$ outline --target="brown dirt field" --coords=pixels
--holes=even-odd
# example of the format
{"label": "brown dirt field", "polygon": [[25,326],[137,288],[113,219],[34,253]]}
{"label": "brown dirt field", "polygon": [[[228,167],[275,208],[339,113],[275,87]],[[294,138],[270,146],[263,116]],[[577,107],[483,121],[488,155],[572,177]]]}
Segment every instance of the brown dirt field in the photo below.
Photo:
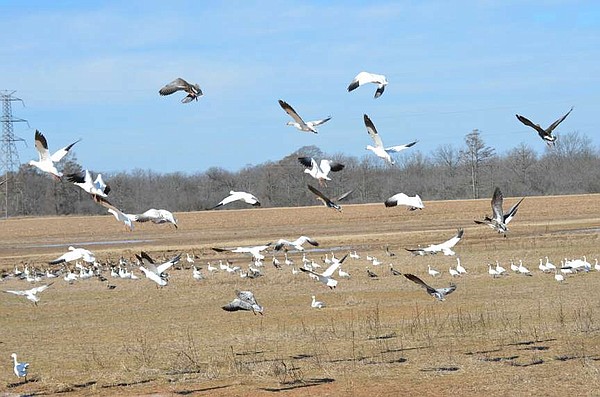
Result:
{"label": "brown dirt field", "polygon": [[[539,258],[547,256],[557,265],[563,257],[578,258],[585,254],[592,264],[600,249],[600,195],[525,198],[506,238],[472,221],[490,212],[489,199],[428,202],[424,211],[410,212],[402,208],[385,208],[382,204],[346,205],[342,214],[323,207],[205,211],[178,214],[179,230],[167,225],[138,224],[134,232],[127,232],[110,216],[3,219],[0,234],[0,269],[10,270],[18,263],[41,267],[73,245],[91,249],[102,262],[145,250],[155,257],[189,252],[201,256],[195,262],[205,268],[206,262],[228,259],[245,268],[249,258],[231,253],[218,254],[209,248],[261,244],[281,238],[292,239],[304,234],[317,239],[325,251],[307,251],[307,256],[318,261],[327,250],[340,248],[338,257],[352,249],[362,254],[362,260],[347,259],[342,268],[353,275],[332,291],[303,274],[293,275],[288,267],[278,271],[266,259],[263,277],[251,280],[223,273],[207,274],[201,283],[192,279],[190,269],[172,270],[170,284],[161,290],[143,277],[138,281],[107,278],[118,288],[111,290],[95,278],[68,284],[60,278],[42,295],[38,306],[8,293],[0,296],[0,382],[0,392],[18,395],[88,395],[335,396],[367,396],[461,394],[466,396],[595,395],[600,385],[600,314],[598,309],[600,272],[572,275],[561,285],[537,269]],[[451,281],[447,268],[457,264],[454,256],[413,257],[404,248],[441,242],[451,237],[459,226],[465,229],[464,239],[454,248],[469,274]],[[265,309],[265,316],[225,312],[219,308],[233,298],[235,289],[251,289]],[[416,285],[389,272],[389,262],[399,271],[415,273],[436,287],[456,283],[457,291],[444,302],[436,302]],[[499,260],[507,269],[509,259],[522,259],[534,277],[513,274],[493,280],[487,273],[487,263]],[[30,382],[17,385],[10,359],[12,351],[30,363]],[[8,278],[0,282],[0,290],[32,288],[26,281]],[[322,311],[310,308],[311,294],[329,305]],[[426,274],[428,263],[444,273],[435,281]],[[363,258],[370,253],[385,262],[376,268]],[[378,281],[366,277],[366,266],[380,275]],[[382,249],[386,244],[398,255],[388,258]],[[289,255],[299,266],[301,254]],[[519,198],[506,198],[506,208]]]}

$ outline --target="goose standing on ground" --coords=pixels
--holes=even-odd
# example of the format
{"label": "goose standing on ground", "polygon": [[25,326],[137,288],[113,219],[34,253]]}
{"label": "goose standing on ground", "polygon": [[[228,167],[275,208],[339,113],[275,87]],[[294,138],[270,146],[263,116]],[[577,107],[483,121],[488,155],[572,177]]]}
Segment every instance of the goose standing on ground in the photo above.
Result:
{"label": "goose standing on ground", "polygon": [[260,252],[265,250],[270,247],[272,243],[270,242],[264,245],[256,246],[239,247],[233,248],[222,248],[212,247],[212,250],[219,252],[223,252],[227,251],[235,253],[250,253],[255,260],[261,260],[266,257],[262,254]]}
{"label": "goose standing on ground", "polygon": [[451,267],[449,269],[449,273],[451,276],[452,277],[456,277],[461,275],[460,273]]}
{"label": "goose standing on ground", "polygon": [[524,199],[523,197],[514,205],[509,210],[506,214],[503,211],[503,195],[499,187],[496,187],[491,201],[492,213],[493,213],[492,218],[485,216],[483,221],[475,220],[474,222],[478,224],[484,224],[495,230],[499,233],[503,233],[505,238],[508,231],[508,224],[516,214],[519,206]]}
{"label": "goose standing on ground", "polygon": [[372,279],[377,279],[378,277],[378,275],[372,271],[367,267],[366,270],[368,277]]}
{"label": "goose standing on ground", "polygon": [[240,191],[239,192],[231,190],[229,193],[229,195],[216,205],[214,207],[210,208],[211,210],[228,204],[232,202],[238,201],[242,201],[253,206],[259,206],[261,205],[258,199],[253,195],[249,193]]}
{"label": "goose standing on ground", "polygon": [[28,164],[37,168],[42,171],[51,174],[57,181],[64,175],[56,169],[55,163],[57,163],[66,156],[72,147],[82,139],[80,139],[63,148],[58,150],[51,155],[48,149],[48,144],[46,138],[40,131],[36,130],[35,133],[35,147],[38,152],[39,157],[39,161],[31,160]]}
{"label": "goose standing on ground", "polygon": [[415,195],[413,198],[409,196],[404,193],[399,193],[394,195],[387,199],[384,203],[386,207],[393,207],[399,205],[404,205],[409,207],[408,210],[413,211],[418,209],[420,210],[424,208],[424,205],[419,195]]}
{"label": "goose standing on ground", "polygon": [[[321,192],[309,184],[308,185],[308,189],[318,197],[316,198],[323,202],[326,207],[335,209],[340,212],[342,212],[342,207],[330,199]],[[344,200],[347,196],[351,194],[353,190],[351,190],[346,192],[337,198],[336,201],[340,201]]]}
{"label": "goose standing on ground", "polygon": [[301,131],[307,132],[311,132],[317,135],[318,131],[315,127],[323,124],[331,119],[331,116],[324,119],[305,122],[303,120],[293,108],[286,102],[282,100],[278,100],[279,104],[288,115],[292,117],[295,121],[290,121],[286,124],[289,126],[293,126]]}
{"label": "goose standing on ground", "polygon": [[15,374],[18,378],[24,378],[25,382],[27,382],[27,376],[29,364],[25,362],[21,363],[18,362],[16,353],[12,353],[11,356],[13,360],[13,370]]}
{"label": "goose standing on ground", "polygon": [[289,241],[284,239],[280,239],[275,243],[274,250],[279,251],[283,249],[287,251],[289,249],[286,247],[291,247],[299,251],[304,251],[303,244],[307,243],[313,246],[319,246],[319,243],[315,240],[309,237],[305,236],[300,236],[299,238],[293,241]]}
{"label": "goose standing on ground", "polygon": [[436,277],[440,275],[440,272],[435,269],[431,268],[430,264],[429,266],[428,264],[428,274],[433,277]]}
{"label": "goose standing on ground", "polygon": [[519,273],[524,274],[530,276],[532,276],[531,272],[523,265],[522,260],[519,260],[519,265],[517,269]]}
{"label": "goose standing on ground", "polygon": [[403,274],[408,279],[421,286],[425,289],[427,293],[435,298],[439,301],[445,301],[445,296],[455,291],[456,289],[456,285],[452,285],[449,287],[436,289],[430,286],[423,281],[418,277],[412,274]]}
{"label": "goose standing on ground", "polygon": [[384,249],[385,249],[386,254],[391,257],[392,257],[397,255],[389,249],[389,245],[386,245]]}
{"label": "goose standing on ground", "polygon": [[460,259],[460,258],[456,257],[457,261],[456,271],[460,274],[465,274],[467,273],[466,269],[462,266]]}
{"label": "goose standing on ground", "polygon": [[345,165],[331,160],[323,159],[318,163],[314,158],[308,157],[299,157],[298,160],[305,167],[304,173],[308,174],[319,181],[320,186],[326,186],[326,181],[330,181],[329,172],[338,172],[344,169]]}
{"label": "goose standing on ground", "polygon": [[203,93],[198,84],[191,84],[181,78],[177,78],[171,82],[163,87],[159,90],[159,94],[162,96],[170,95],[178,91],[183,91],[189,94],[180,101],[183,103],[190,103],[193,99],[197,101],[199,97],[203,96]]}
{"label": "goose standing on ground", "polygon": [[544,130],[539,124],[535,124],[531,121],[523,116],[516,114],[517,119],[527,126],[531,127],[536,130],[541,139],[542,139],[549,145],[555,145],[557,137],[552,134],[554,129],[570,114],[573,109],[573,106],[566,114],[557,120]]}
{"label": "goose standing on ground", "polygon": [[106,197],[110,191],[110,186],[104,182],[101,174],[98,174],[95,180],[93,180],[91,174],[88,169],[81,173],[73,173],[65,175],[65,177],[68,181],[73,183],[81,188],[88,193],[92,195],[97,195],[102,197]]}
{"label": "goose standing on ground", "polygon": [[312,275],[316,276],[316,279],[327,286],[331,289],[333,289],[338,285],[338,281],[332,278],[334,273],[341,265],[344,261],[348,255],[346,255],[339,260],[334,260],[332,264],[321,274],[317,273],[312,270],[307,269],[303,267],[300,268],[301,271],[306,272]]}
{"label": "goose standing on ground", "polygon": [[94,254],[90,251],[82,248],[76,248],[71,246],[67,248],[69,251],[62,255],[58,258],[47,263],[51,264],[51,265],[80,260],[80,259],[86,262],[90,263],[94,263],[96,259]]}
{"label": "goose standing on ground", "polygon": [[321,301],[317,301],[315,296],[313,294],[312,299],[311,307],[314,308],[320,309],[326,307],[325,303]]}
{"label": "goose standing on ground", "polygon": [[395,165],[395,161],[391,158],[390,153],[396,153],[406,149],[414,145],[419,141],[414,141],[407,144],[388,147],[384,147],[382,140],[375,127],[368,115],[364,114],[364,122],[367,129],[368,133],[374,142],[375,146],[367,145],[366,149],[371,151],[377,156],[381,158],[391,165]]}
{"label": "goose standing on ground", "polygon": [[237,297],[227,305],[222,306],[223,310],[232,312],[241,310],[248,311],[252,311],[255,315],[258,313],[263,314],[263,307],[258,304],[255,298],[253,293],[250,291],[240,291],[236,290],[235,292]]}
{"label": "goose standing on ground", "polygon": [[399,271],[393,268],[393,264],[390,263],[390,272],[393,274],[391,275],[398,276],[403,274]]}
{"label": "goose standing on ground", "polygon": [[500,265],[498,261],[496,261],[495,271],[500,275],[506,272],[506,269]]}
{"label": "goose standing on ground", "polygon": [[104,207],[114,216],[116,220],[123,223],[130,232],[135,228],[133,222],[137,220],[137,215],[127,214],[122,211],[115,206],[102,196],[96,195],[92,195],[93,200],[97,203]]}
{"label": "goose standing on ground", "polygon": [[47,289],[47,288],[54,283],[49,284],[40,286],[27,290],[7,290],[3,292],[13,294],[19,296],[23,296],[27,299],[31,301],[37,306],[37,303],[40,299],[37,294]]}
{"label": "goose standing on ground", "polygon": [[168,261],[159,265],[155,265],[154,261],[146,252],[142,251],[140,255],[135,254],[136,258],[144,265],[139,266],[139,268],[145,275],[149,279],[155,282],[158,286],[162,287],[167,285],[168,280],[164,272],[170,268],[170,267],[179,262],[181,256],[180,254],[172,258]]}
{"label": "goose standing on ground", "polygon": [[348,92],[350,92],[354,90],[360,86],[365,84],[372,83],[377,84],[377,89],[375,93],[374,98],[378,98],[384,93],[385,87],[388,83],[386,76],[382,75],[369,73],[364,71],[362,71],[354,78],[347,88]]}
{"label": "goose standing on ground", "polygon": [[447,256],[452,256],[456,254],[452,249],[461,239],[464,233],[464,229],[459,228],[456,235],[450,239],[442,243],[438,244],[432,244],[425,248],[405,249],[415,255],[436,254],[440,252]]}
{"label": "goose standing on ground", "polygon": [[488,274],[490,274],[493,278],[497,278],[496,277],[501,274],[500,273],[494,269],[493,269],[491,264],[488,264]]}
{"label": "goose standing on ground", "polygon": [[161,209],[150,209],[141,214],[135,215],[136,221],[139,222],[145,222],[150,221],[156,224],[169,223],[173,224],[175,228],[178,228],[177,220],[171,212],[167,210]]}
{"label": "goose standing on ground", "polygon": [[556,281],[560,283],[564,282],[564,275],[559,273],[559,270],[557,269],[555,269],[555,275],[554,277]]}

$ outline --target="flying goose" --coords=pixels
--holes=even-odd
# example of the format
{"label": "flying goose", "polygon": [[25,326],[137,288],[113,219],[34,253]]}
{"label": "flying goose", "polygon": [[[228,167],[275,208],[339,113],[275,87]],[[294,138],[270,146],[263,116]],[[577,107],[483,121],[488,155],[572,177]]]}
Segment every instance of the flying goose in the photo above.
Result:
{"label": "flying goose", "polygon": [[51,155],[48,149],[48,144],[44,135],[39,130],[35,130],[35,147],[38,152],[39,157],[39,161],[32,160],[28,162],[29,165],[35,167],[44,172],[51,174],[54,178],[58,180],[64,175],[56,169],[55,163],[57,163],[66,156],[69,150],[77,143],[82,139],[80,139],[63,148],[58,150]]}
{"label": "flying goose", "polygon": [[438,244],[432,244],[425,248],[405,249],[415,255],[436,254],[441,251],[444,255],[451,256],[455,255],[455,253],[452,249],[461,239],[464,233],[464,229],[459,228],[456,235],[450,239],[442,243]]}
{"label": "flying goose", "polygon": [[19,296],[23,296],[27,299],[31,301],[37,306],[37,302],[41,299],[36,295],[41,292],[42,292],[54,283],[49,284],[40,286],[27,290],[7,290],[3,292],[10,293]]}
{"label": "flying goose", "polygon": [[403,274],[406,278],[421,286],[425,289],[427,293],[435,298],[439,301],[445,301],[445,296],[455,291],[456,289],[456,285],[452,285],[449,287],[436,289],[430,286],[423,281],[418,277],[412,274]]}
{"label": "flying goose", "polygon": [[222,309],[226,311],[239,311],[237,310],[252,311],[256,316],[256,312],[257,313],[263,314],[263,307],[258,304],[255,298],[253,293],[250,291],[243,291],[235,290],[237,297],[227,305],[222,306]]}
{"label": "flying goose", "polygon": [[308,273],[314,275],[316,279],[320,282],[333,289],[338,285],[338,281],[332,278],[334,273],[341,265],[348,255],[347,254],[339,260],[336,259],[324,272],[320,274],[308,269],[301,267],[300,270]]}
{"label": "flying goose", "polygon": [[319,243],[315,240],[309,237],[305,236],[301,236],[294,241],[290,241],[283,239],[278,240],[275,244],[274,248],[277,252],[283,248],[283,249],[287,250],[287,247],[292,247],[299,251],[304,251],[303,244],[308,243],[313,246],[319,246]]}
{"label": "flying goose", "polygon": [[[342,211],[342,207],[330,199],[318,190],[309,184],[308,185],[308,189],[316,195],[319,200],[323,202],[326,207],[335,209],[340,212]],[[351,194],[353,190],[351,190],[346,192],[337,198],[336,201],[340,201],[344,200],[347,196]]]}
{"label": "flying goose", "polygon": [[177,78],[171,82],[163,87],[159,91],[160,96],[170,95],[181,90],[189,94],[180,101],[183,103],[188,103],[195,99],[197,102],[198,98],[204,95],[198,84],[191,84],[181,78]]}
{"label": "flying goose", "polygon": [[415,145],[419,141],[414,141],[408,144],[400,145],[389,147],[384,147],[382,140],[377,131],[373,123],[368,115],[364,114],[364,122],[367,129],[368,133],[374,142],[375,146],[367,145],[366,148],[367,150],[371,150],[375,155],[381,158],[391,165],[395,165],[395,161],[391,158],[390,153],[394,153],[399,152]]}
{"label": "flying goose", "polygon": [[404,205],[409,207],[408,210],[413,211],[418,209],[420,210],[424,208],[424,205],[419,195],[418,194],[413,197],[408,196],[404,193],[399,193],[394,195],[387,199],[384,203],[386,207],[393,207],[399,205]]}
{"label": "flying goose", "polygon": [[127,214],[123,212],[111,203],[105,198],[99,195],[94,194],[92,197],[94,201],[107,209],[107,211],[113,215],[118,222],[123,222],[126,227],[129,231],[133,230],[134,226],[133,222],[137,220],[137,215]]}
{"label": "flying goose", "polygon": [[97,195],[102,197],[106,197],[110,191],[110,186],[105,183],[102,178],[102,174],[98,174],[95,180],[92,180],[91,174],[88,169],[81,173],[71,173],[64,176],[68,181],[73,183],[81,188],[88,193],[92,195]]}
{"label": "flying goose", "polygon": [[68,246],[68,250],[70,250],[56,259],[49,262],[48,263],[52,265],[54,264],[58,264],[66,262],[76,261],[80,259],[84,260],[85,262],[92,263],[96,261],[95,255],[91,251],[81,248],[76,248],[72,246]]}
{"label": "flying goose", "polygon": [[231,190],[229,193],[229,195],[216,205],[209,209],[215,209],[221,206],[226,205],[232,202],[241,200],[242,201],[253,206],[259,206],[261,205],[258,199],[253,195],[249,193],[240,191],[238,192]]}
{"label": "flying goose", "polygon": [[535,124],[531,121],[523,116],[516,114],[517,119],[527,126],[534,128],[537,132],[540,137],[549,145],[555,145],[557,137],[552,134],[553,130],[570,114],[573,109],[573,106],[566,114],[557,120],[544,130],[539,124]]}
{"label": "flying goose", "polygon": [[328,175],[330,171],[333,172],[338,172],[344,169],[345,165],[331,160],[323,159],[318,163],[314,158],[308,157],[299,157],[298,159],[301,164],[306,167],[304,173],[308,174],[319,181],[320,186],[326,186],[325,181],[330,181],[331,179]]}
{"label": "flying goose", "polygon": [[377,84],[377,89],[375,93],[374,98],[380,97],[383,93],[388,82],[385,76],[383,75],[374,74],[362,71],[354,78],[347,88],[348,92],[350,92],[354,90],[360,86],[368,83],[372,83]]}
{"label": "flying goose", "polygon": [[237,253],[250,253],[254,259],[261,260],[266,257],[262,254],[260,252],[265,250],[270,247],[272,243],[270,242],[266,244],[258,246],[239,247],[233,248],[222,248],[212,247],[213,250],[217,252],[223,252],[227,251]]}
{"label": "flying goose", "polygon": [[141,214],[135,214],[135,221],[140,222],[144,222],[151,221],[156,224],[169,223],[173,224],[175,228],[178,228],[177,220],[171,212],[167,210],[163,209],[153,209],[148,210]]}
{"label": "flying goose", "polygon": [[324,119],[305,122],[303,120],[293,108],[286,102],[282,100],[278,100],[279,104],[288,115],[292,117],[295,121],[289,121],[286,125],[293,126],[301,131],[307,132],[311,132],[317,134],[318,132],[315,127],[323,124],[331,119],[331,116]]}
{"label": "flying goose", "polygon": [[167,285],[168,281],[166,274],[163,273],[175,264],[178,263],[182,255],[180,254],[172,258],[168,261],[157,266],[152,258],[145,252],[142,250],[140,255],[135,254],[136,258],[144,265],[140,265],[139,268],[145,275],[149,279],[155,282],[158,286],[162,287]]}
{"label": "flying goose", "polygon": [[508,231],[508,224],[517,213],[519,205],[525,198],[521,198],[515,205],[513,205],[506,214],[503,211],[503,195],[499,187],[496,187],[491,202],[492,212],[493,214],[492,218],[485,216],[483,220],[475,220],[474,222],[478,224],[485,224],[499,233],[503,233],[505,238]]}
{"label": "flying goose", "polygon": [[27,381],[27,374],[29,365],[30,364],[25,362],[21,363],[18,362],[16,353],[12,353],[11,356],[13,360],[13,370],[16,376],[19,378],[23,377],[25,381],[26,383]]}

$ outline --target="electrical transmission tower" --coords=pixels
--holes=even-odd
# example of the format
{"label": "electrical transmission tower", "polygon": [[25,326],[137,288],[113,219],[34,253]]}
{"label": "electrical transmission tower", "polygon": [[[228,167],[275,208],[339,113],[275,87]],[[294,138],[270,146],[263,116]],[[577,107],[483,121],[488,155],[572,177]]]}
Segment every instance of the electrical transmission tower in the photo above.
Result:
{"label": "electrical transmission tower", "polygon": [[2,183],[0,195],[4,194],[4,199],[0,205],[4,207],[4,215],[8,219],[9,208],[17,211],[21,204],[22,193],[19,182],[16,177],[20,164],[19,157],[15,142],[20,141],[24,141],[24,139],[14,136],[13,123],[18,122],[26,122],[26,120],[13,117],[12,112],[12,102],[19,101],[23,103],[22,99],[11,96],[16,92],[14,91],[0,91],[0,100],[2,103],[2,113],[0,117],[0,121],[2,124],[2,136],[0,142],[0,171],[2,175],[0,181]]}

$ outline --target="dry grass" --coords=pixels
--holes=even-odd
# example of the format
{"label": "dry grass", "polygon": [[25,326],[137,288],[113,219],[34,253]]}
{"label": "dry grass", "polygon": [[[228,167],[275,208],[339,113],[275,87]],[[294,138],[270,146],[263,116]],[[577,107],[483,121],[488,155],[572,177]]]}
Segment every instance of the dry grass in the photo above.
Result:
{"label": "dry grass", "polygon": [[[599,385],[600,354],[598,273],[578,274],[559,286],[551,276],[537,273],[538,258],[548,255],[555,264],[565,257],[599,256],[600,196],[596,195],[525,199],[506,239],[471,221],[489,211],[489,200],[432,202],[420,213],[380,205],[346,205],[342,214],[320,207],[179,213],[180,229],[162,225],[139,225],[132,234],[121,229],[111,216],[8,219],[0,232],[0,268],[11,269],[17,263],[42,264],[59,255],[66,246],[39,247],[46,244],[112,243],[88,246],[102,260],[128,257],[143,248],[156,256],[189,251],[201,256],[200,264],[223,257],[245,266],[248,259],[230,254],[218,256],[209,247],[254,244],[306,234],[319,240],[323,248],[347,247],[378,256],[386,264],[374,269],[380,280],[367,279],[364,260],[347,260],[343,267],[354,276],[331,291],[302,274],[293,277],[289,269],[278,271],[267,264],[264,277],[248,280],[222,273],[210,275],[202,282],[193,281],[190,270],[173,271],[170,286],[159,290],[149,280],[109,280],[118,287],[110,291],[98,280],[83,280],[70,285],[59,279],[43,295],[39,307],[9,294],[0,296],[0,356],[6,360],[0,371],[0,390],[18,394],[133,395],[159,393],[229,395],[269,395],[285,389],[287,395],[379,395],[459,393],[466,395],[592,395]],[[456,264],[454,257],[412,257],[402,248],[442,241],[452,236],[458,226],[465,228],[465,237],[455,249],[470,274],[454,281],[459,289],[443,303],[435,302],[409,280],[389,274],[388,263],[393,263],[396,269],[420,275],[435,285],[448,285],[447,269]],[[220,306],[230,301],[236,288],[251,289],[265,308],[265,316],[221,311]],[[514,275],[494,280],[487,275],[487,263],[498,259],[505,265],[510,258],[522,259],[536,275],[528,277]],[[9,361],[13,350],[30,363],[31,382],[17,386]],[[329,305],[325,310],[310,309],[310,296],[314,294]],[[26,288],[24,281],[4,279],[0,289]],[[440,279],[432,280],[425,275],[428,263],[445,273]],[[388,244],[398,255],[387,258],[382,247]],[[318,258],[320,253],[309,253],[309,257]],[[299,263],[299,254],[291,255]]]}

